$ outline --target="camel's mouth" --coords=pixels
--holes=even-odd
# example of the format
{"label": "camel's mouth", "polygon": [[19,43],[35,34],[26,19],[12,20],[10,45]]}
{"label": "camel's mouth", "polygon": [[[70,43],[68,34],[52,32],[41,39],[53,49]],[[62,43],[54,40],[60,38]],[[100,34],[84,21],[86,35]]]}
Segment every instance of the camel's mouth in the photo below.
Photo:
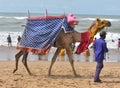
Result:
{"label": "camel's mouth", "polygon": [[107,25],[105,26],[110,27],[111,27],[111,22],[109,21],[107,21]]}
{"label": "camel's mouth", "polygon": [[78,25],[79,21],[77,21],[72,24],[77,25]]}
{"label": "camel's mouth", "polygon": [[104,20],[103,19],[102,24],[105,24],[106,27],[111,27],[111,22],[106,20]]}
{"label": "camel's mouth", "polygon": [[71,25],[78,25],[79,21],[74,21],[72,22],[68,23]]}

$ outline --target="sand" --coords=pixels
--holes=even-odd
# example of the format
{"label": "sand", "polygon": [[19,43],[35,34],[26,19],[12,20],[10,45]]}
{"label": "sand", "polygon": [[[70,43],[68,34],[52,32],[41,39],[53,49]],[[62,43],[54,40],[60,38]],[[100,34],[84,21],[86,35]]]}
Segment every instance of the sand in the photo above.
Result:
{"label": "sand", "polygon": [[49,61],[29,61],[28,64],[32,73],[33,73],[33,76],[28,75],[22,63],[20,61],[18,70],[14,75],[12,72],[14,68],[14,61],[1,61],[0,64],[0,88],[120,88],[120,63],[108,63],[106,62],[100,76],[103,82],[104,83],[95,83],[93,82],[93,78],[95,70],[96,63],[94,62],[75,62],[75,68],[78,75],[78,77],[74,77],[71,67],[69,63],[70,62],[56,62],[53,67],[52,70],[52,76],[48,77],[48,70],[50,63]]}
{"label": "sand", "polygon": [[[15,74],[12,73],[13,69],[15,68],[14,54],[19,50],[15,50],[15,47],[11,47],[12,48],[12,51],[8,53],[13,55],[11,55],[10,59],[12,59],[12,60],[2,60],[3,58],[2,57],[0,62],[0,88],[120,88],[120,62],[104,62],[104,67],[101,73],[101,75],[100,75],[101,79],[103,81],[103,83],[95,83],[93,82],[94,73],[95,73],[96,62],[84,62],[84,61],[76,61],[74,62],[74,66],[76,71],[78,75],[78,77],[74,77],[71,66],[68,61],[56,61],[55,64],[53,65],[52,72],[51,72],[52,75],[50,77],[48,77],[48,70],[51,62],[50,61],[43,61],[43,60],[39,60],[32,61],[32,60],[28,60],[28,65],[33,75],[31,76],[27,73],[26,69],[24,68],[24,65],[22,64],[21,60],[19,61],[19,68],[18,68],[18,71]],[[8,52],[7,49],[10,48],[10,47],[3,47],[3,46],[0,47],[0,54],[2,52],[3,55],[5,59],[7,58],[4,55],[3,52]],[[118,52],[117,51],[114,51],[115,53],[114,54],[119,55],[117,54]],[[2,47],[3,50],[3,52],[1,51],[1,47]],[[15,51],[13,51],[13,48]],[[113,50],[111,51],[112,52]],[[113,57],[110,57],[113,58]]]}

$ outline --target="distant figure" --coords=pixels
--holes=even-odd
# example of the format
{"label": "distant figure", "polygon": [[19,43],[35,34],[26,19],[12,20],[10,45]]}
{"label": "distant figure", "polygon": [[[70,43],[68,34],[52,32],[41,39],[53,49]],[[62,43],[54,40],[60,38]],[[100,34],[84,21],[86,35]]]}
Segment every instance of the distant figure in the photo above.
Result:
{"label": "distant figure", "polygon": [[99,76],[102,69],[104,67],[103,62],[103,60],[106,58],[104,56],[107,51],[108,53],[108,49],[105,41],[106,36],[106,32],[105,31],[101,31],[103,32],[100,32],[100,37],[98,40],[97,38],[94,44],[94,48],[95,60],[97,62],[96,71],[94,77],[94,82],[101,82],[100,77]]}
{"label": "distant figure", "polygon": [[65,49],[61,49],[60,54],[59,52],[60,57],[60,61],[64,61],[65,51]]}
{"label": "distant figure", "polygon": [[91,47],[89,48],[93,48],[95,42],[97,38],[95,37],[93,41],[93,43]]}
{"label": "distant figure", "polygon": [[74,44],[73,42],[71,47],[73,52],[74,52],[75,46],[75,42]]}
{"label": "distant figure", "polygon": [[118,51],[120,47],[120,37],[118,40]]}
{"label": "distant figure", "polygon": [[12,46],[12,42],[11,37],[9,34],[7,38],[8,46]]}
{"label": "distant figure", "polygon": [[92,44],[93,52],[93,61],[95,61],[94,49],[94,45],[97,38],[94,38],[93,45]]}
{"label": "distant figure", "polygon": [[17,39],[18,40],[17,45],[19,44],[21,39],[20,34]]}
{"label": "distant figure", "polygon": [[112,42],[116,42],[113,40],[112,38]]}
{"label": "distant figure", "polygon": [[93,44],[95,42],[97,38],[95,37],[94,42],[93,40]]}
{"label": "distant figure", "polygon": [[87,49],[83,52],[84,58],[85,56],[85,61],[88,62],[90,58],[88,57],[90,57],[90,53],[89,49]]}

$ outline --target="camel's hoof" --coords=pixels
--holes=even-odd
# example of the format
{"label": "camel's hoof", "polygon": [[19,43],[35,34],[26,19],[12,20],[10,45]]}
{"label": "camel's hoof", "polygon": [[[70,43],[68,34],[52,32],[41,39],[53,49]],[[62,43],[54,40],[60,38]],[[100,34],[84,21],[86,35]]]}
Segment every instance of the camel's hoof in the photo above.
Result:
{"label": "camel's hoof", "polygon": [[52,75],[50,74],[49,72],[48,77]]}
{"label": "camel's hoof", "polygon": [[74,75],[74,77],[77,77],[77,75]]}
{"label": "camel's hoof", "polygon": [[48,74],[48,77],[52,76]]}
{"label": "camel's hoof", "polygon": [[78,77],[78,75],[76,74],[74,74],[74,77]]}
{"label": "camel's hoof", "polygon": [[30,73],[28,74],[31,76],[34,74]]}
{"label": "camel's hoof", "polygon": [[13,72],[14,73],[18,70],[14,69]]}

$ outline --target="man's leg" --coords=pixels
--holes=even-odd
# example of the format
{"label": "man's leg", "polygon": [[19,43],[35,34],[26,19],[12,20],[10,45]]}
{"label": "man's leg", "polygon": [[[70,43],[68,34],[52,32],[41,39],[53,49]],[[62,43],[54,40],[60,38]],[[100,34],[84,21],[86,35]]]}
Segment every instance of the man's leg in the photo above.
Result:
{"label": "man's leg", "polygon": [[94,82],[100,82],[100,80],[99,76],[101,71],[103,67],[103,62],[98,63],[97,61],[97,63],[96,70],[94,78]]}

